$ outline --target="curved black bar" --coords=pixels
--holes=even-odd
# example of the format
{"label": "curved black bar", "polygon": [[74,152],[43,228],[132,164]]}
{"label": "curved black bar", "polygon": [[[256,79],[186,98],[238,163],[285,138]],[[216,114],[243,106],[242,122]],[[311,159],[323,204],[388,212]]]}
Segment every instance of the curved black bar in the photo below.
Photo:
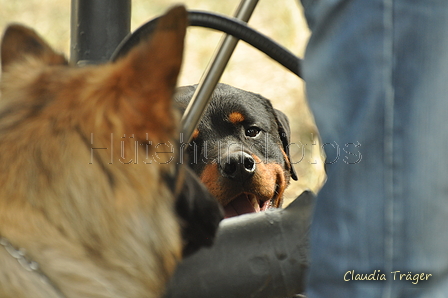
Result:
{"label": "curved black bar", "polygon": [[249,297],[260,298],[284,298],[303,293],[305,289],[305,274],[308,267],[308,230],[310,222],[311,211],[314,206],[314,196],[309,192],[305,192],[285,209],[279,209],[239,216],[223,220],[220,225],[215,242],[211,248],[203,248],[196,253],[181,262],[169,284],[165,298],[199,298],[222,297],[245,298]]}
{"label": "curved black bar", "polygon": [[[188,11],[190,26],[198,26],[218,30],[226,33],[244,41],[261,51],[279,63],[298,76],[302,78],[301,71],[301,60],[291,52],[268,37],[247,26],[243,21],[212,13],[196,11]],[[141,39],[151,34],[155,28],[158,18],[155,18],[140,27],[122,41],[110,58],[111,61],[115,61],[119,58],[124,55],[134,46],[139,43]]]}

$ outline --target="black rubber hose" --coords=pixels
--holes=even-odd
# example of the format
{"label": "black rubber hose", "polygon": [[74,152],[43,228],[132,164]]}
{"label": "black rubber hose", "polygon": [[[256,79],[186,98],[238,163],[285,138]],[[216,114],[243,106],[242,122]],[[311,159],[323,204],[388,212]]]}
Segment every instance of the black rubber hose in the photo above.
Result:
{"label": "black rubber hose", "polygon": [[[301,71],[301,60],[291,52],[268,37],[247,26],[244,22],[224,16],[212,13],[196,11],[188,11],[189,25],[203,27],[213,29],[224,32],[246,42],[267,55],[282,65],[293,73],[302,78]],[[141,39],[151,34],[155,28],[158,18],[155,18],[141,26],[122,41],[110,58],[111,61],[115,61],[119,58],[124,55],[133,47],[140,42]]]}
{"label": "black rubber hose", "polygon": [[221,222],[214,244],[209,248],[204,248],[183,260],[179,265],[167,288],[167,292],[164,298],[259,298],[274,298],[303,297],[294,295],[305,292],[305,275],[309,264],[308,255],[308,231],[311,219],[311,211],[314,207],[315,198],[311,192],[305,192],[284,209],[278,209],[242,215],[226,219]]}

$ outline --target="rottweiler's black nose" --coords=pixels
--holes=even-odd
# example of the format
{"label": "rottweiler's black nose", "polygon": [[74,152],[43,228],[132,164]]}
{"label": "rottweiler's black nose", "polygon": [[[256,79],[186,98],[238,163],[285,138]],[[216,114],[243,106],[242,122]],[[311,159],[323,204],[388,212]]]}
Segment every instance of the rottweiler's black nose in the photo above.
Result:
{"label": "rottweiler's black nose", "polygon": [[239,151],[241,152],[232,153],[222,159],[219,165],[219,168],[222,175],[224,177],[236,180],[245,180],[251,177],[254,173],[256,169],[256,165],[255,161],[253,157],[247,153]]}

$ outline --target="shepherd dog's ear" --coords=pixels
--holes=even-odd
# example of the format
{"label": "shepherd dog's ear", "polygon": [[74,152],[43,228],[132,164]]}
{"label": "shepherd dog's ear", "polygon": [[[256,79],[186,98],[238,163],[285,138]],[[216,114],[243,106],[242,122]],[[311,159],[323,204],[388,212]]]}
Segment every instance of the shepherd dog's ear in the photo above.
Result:
{"label": "shepherd dog's ear", "polygon": [[36,58],[50,65],[67,64],[67,61],[63,55],[58,53],[51,48],[46,41],[42,38],[32,29],[22,25],[17,24],[13,24],[8,26],[3,35],[1,46],[1,52],[2,72],[5,72],[10,65],[19,62],[23,61],[28,57]]}
{"label": "shepherd dog's ear", "polygon": [[[158,134],[171,133],[177,124],[172,115],[172,100],[181,66],[184,46],[184,40],[187,24],[187,12],[183,6],[178,6],[171,9],[159,19],[155,30],[147,40],[134,47],[127,55],[119,59],[115,64],[115,78],[111,81],[126,98],[129,102],[135,115],[128,115],[127,119],[133,130],[137,133],[150,130],[160,132]],[[147,127],[151,124],[155,127]]]}
{"label": "shepherd dog's ear", "polygon": [[289,121],[286,115],[282,112],[276,109],[274,109],[276,120],[278,126],[278,130],[283,147],[283,149],[286,155],[287,159],[286,161],[289,165],[291,177],[292,179],[297,181],[299,179],[298,178],[292,163],[290,154],[289,150],[290,138],[290,133],[291,135]]}
{"label": "shepherd dog's ear", "polygon": [[178,6],[171,9],[159,19],[155,30],[146,40],[142,42],[129,52],[126,56],[121,58],[126,60],[127,67],[134,72],[133,75],[143,79],[146,84],[148,77],[154,82],[156,80],[170,86],[173,91],[177,81],[177,77],[181,66],[184,46],[184,40],[187,24],[187,12],[183,6]]}

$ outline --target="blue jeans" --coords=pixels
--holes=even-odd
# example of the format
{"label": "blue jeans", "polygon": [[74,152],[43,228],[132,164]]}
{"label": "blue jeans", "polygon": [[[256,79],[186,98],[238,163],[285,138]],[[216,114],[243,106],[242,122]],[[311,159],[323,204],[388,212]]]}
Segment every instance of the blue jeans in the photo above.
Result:
{"label": "blue jeans", "polygon": [[306,297],[366,298],[373,297],[425,297],[429,298],[448,297],[448,159],[446,151],[448,147],[448,0],[301,0],[312,34],[306,52],[303,68],[309,103],[314,113],[326,152],[328,181],[318,196],[311,229],[311,263]]}

